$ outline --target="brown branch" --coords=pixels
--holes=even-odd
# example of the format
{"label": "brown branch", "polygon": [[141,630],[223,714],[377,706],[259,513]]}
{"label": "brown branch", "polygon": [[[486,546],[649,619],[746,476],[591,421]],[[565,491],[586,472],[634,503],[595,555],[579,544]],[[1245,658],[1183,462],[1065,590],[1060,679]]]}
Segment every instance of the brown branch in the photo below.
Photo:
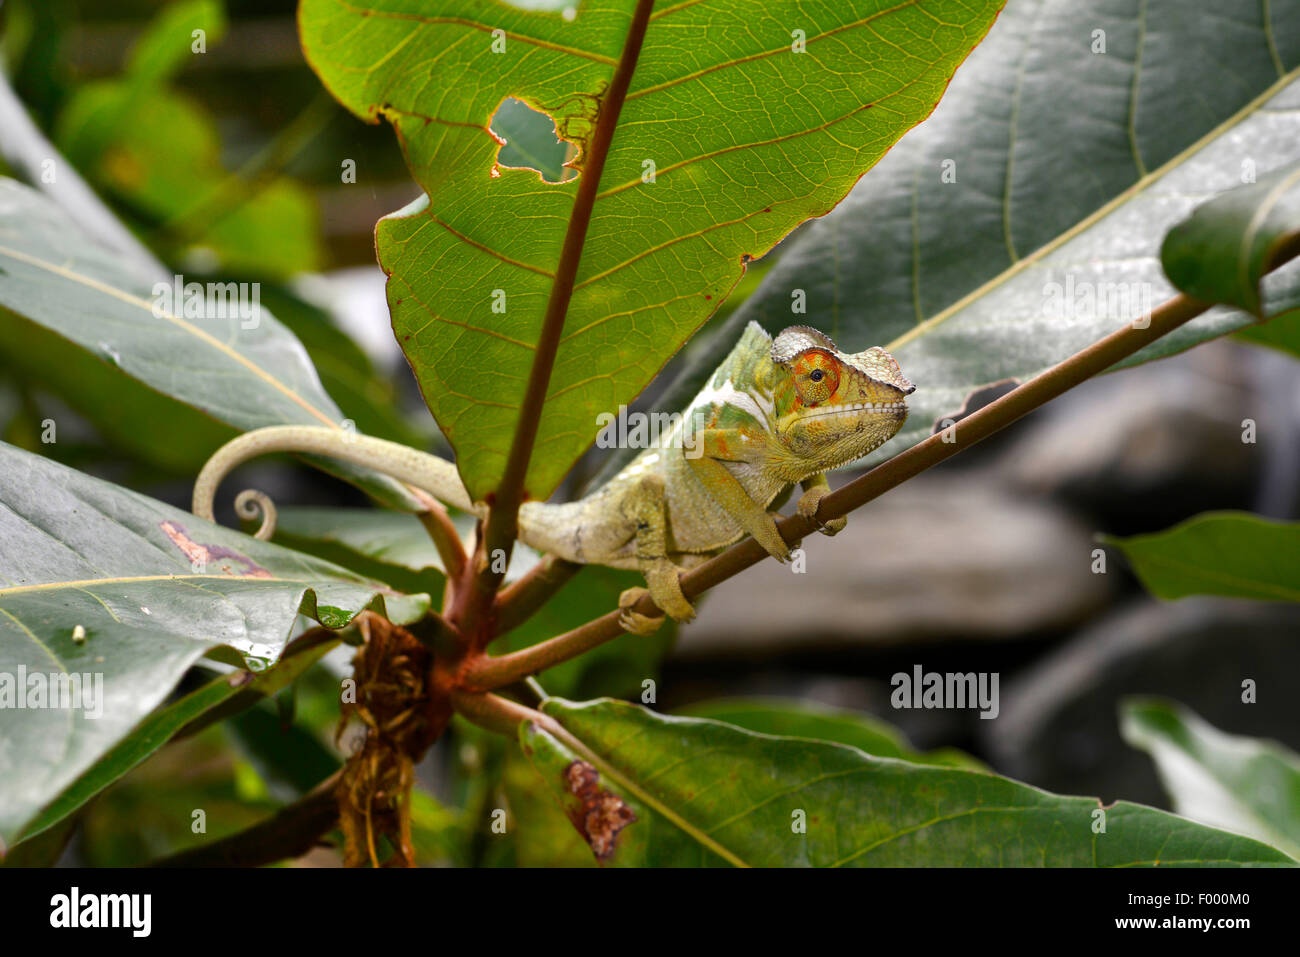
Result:
{"label": "brown branch", "polygon": [[299,800],[283,808],[270,818],[228,837],[154,861],[150,867],[257,867],[301,856],[319,844],[322,837],[335,827],[338,821],[338,807],[334,791],[342,771],[332,775]]}
{"label": "brown branch", "polygon": [[[1212,305],[1180,295],[1155,308],[1146,327],[1125,326],[961,420],[958,424],[909,448],[822,499],[816,520],[797,515],[784,518],[777,526],[785,541],[793,546],[823,523],[845,515],[894,487],[989,436],[1085,380],[1100,373],[1206,311]],[[466,671],[466,687],[485,690],[503,686],[577,656],[624,633],[618,624],[620,612],[613,611],[576,629],[523,650],[474,662]],[[747,538],[684,575],[681,588],[689,599],[761,561],[769,553],[753,539]],[[643,615],[659,617],[662,613],[646,594],[634,608]],[[1297,247],[1285,259],[1300,254]]]}
{"label": "brown branch", "polygon": [[524,484],[553,368],[605,162],[644,39],[654,0],[638,0],[620,59],[601,102],[595,128],[591,138],[563,245],[508,459],[491,507],[486,532],[486,552],[490,555],[496,548],[508,551],[517,535],[517,513],[524,496]]}
{"label": "brown branch", "polygon": [[412,489],[426,509],[415,514],[432,540],[443,563],[445,575],[450,582],[456,580],[461,573],[467,558],[458,533],[443,505],[421,490]]}
{"label": "brown branch", "polygon": [[505,698],[492,694],[455,690],[450,694],[454,710],[473,723],[490,731],[511,736],[516,735],[519,722],[530,720],[549,727],[553,722],[541,713]]}

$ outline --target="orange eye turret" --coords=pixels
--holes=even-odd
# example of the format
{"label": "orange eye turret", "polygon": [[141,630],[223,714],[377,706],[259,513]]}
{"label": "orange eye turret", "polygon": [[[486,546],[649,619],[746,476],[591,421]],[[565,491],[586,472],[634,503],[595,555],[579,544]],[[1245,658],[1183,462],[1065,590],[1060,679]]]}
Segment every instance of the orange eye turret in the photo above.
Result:
{"label": "orange eye turret", "polygon": [[837,360],[828,353],[819,349],[811,349],[794,358],[791,365],[795,388],[804,404],[811,407],[826,401],[835,394],[839,384],[839,365]]}

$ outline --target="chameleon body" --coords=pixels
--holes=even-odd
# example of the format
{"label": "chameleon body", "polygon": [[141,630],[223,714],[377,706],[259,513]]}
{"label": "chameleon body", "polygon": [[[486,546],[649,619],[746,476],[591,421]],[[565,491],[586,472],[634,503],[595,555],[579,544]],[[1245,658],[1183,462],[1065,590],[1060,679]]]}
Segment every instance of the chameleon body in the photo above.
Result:
{"label": "chameleon body", "polygon": [[[560,504],[526,502],[519,511],[519,537],[526,545],[569,561],[641,570],[655,603],[675,620],[690,621],[695,612],[681,591],[677,574],[749,534],[781,562],[789,559],[789,551],[768,508],[798,483],[806,490],[798,504],[799,513],[812,516],[828,487],[824,472],[864,456],[894,435],[908,416],[904,397],[914,389],[889,353],[877,347],[855,354],[840,353],[828,336],[806,326],[790,327],[774,339],[752,322],[735,347],[676,423],[607,483],[580,501]],[[326,428],[286,426],[256,430],[227,443],[204,467],[194,488],[194,513],[211,520],[213,498],[221,478],[245,460],[273,450],[321,454],[368,466],[429,492],[444,503],[484,516],[487,506],[472,503],[451,462],[394,443]],[[630,611],[642,592],[632,588],[620,598],[625,629],[645,633],[658,623]],[[832,535],[844,526],[842,517],[821,529]]]}

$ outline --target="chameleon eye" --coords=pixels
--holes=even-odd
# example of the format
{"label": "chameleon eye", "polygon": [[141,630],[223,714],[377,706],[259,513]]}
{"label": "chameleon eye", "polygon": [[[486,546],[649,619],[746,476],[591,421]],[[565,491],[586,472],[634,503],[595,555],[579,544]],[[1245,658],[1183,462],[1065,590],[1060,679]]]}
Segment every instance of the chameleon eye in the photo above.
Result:
{"label": "chameleon eye", "polygon": [[838,383],[838,375],[834,365],[834,359],[820,350],[809,350],[796,359],[793,370],[795,387],[803,403],[808,406],[814,406],[826,401],[835,393]]}

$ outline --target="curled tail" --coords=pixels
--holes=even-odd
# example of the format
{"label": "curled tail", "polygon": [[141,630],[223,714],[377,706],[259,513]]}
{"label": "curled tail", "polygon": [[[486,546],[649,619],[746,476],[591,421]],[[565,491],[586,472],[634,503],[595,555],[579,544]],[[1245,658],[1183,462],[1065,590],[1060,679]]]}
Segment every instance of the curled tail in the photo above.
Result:
{"label": "curled tail", "polygon": [[[196,481],[192,501],[192,512],[210,521],[214,519],[213,502],[221,481],[238,466],[261,455],[279,452],[313,454],[342,460],[375,470],[423,490],[445,504],[479,515],[485,510],[474,505],[453,464],[441,458],[394,442],[326,427],[300,426],[274,426],[248,432],[223,445],[205,464]],[[258,538],[269,539],[274,529],[274,509],[265,495],[254,499],[262,512],[263,525],[257,534]],[[241,494],[240,501],[248,499]]]}

